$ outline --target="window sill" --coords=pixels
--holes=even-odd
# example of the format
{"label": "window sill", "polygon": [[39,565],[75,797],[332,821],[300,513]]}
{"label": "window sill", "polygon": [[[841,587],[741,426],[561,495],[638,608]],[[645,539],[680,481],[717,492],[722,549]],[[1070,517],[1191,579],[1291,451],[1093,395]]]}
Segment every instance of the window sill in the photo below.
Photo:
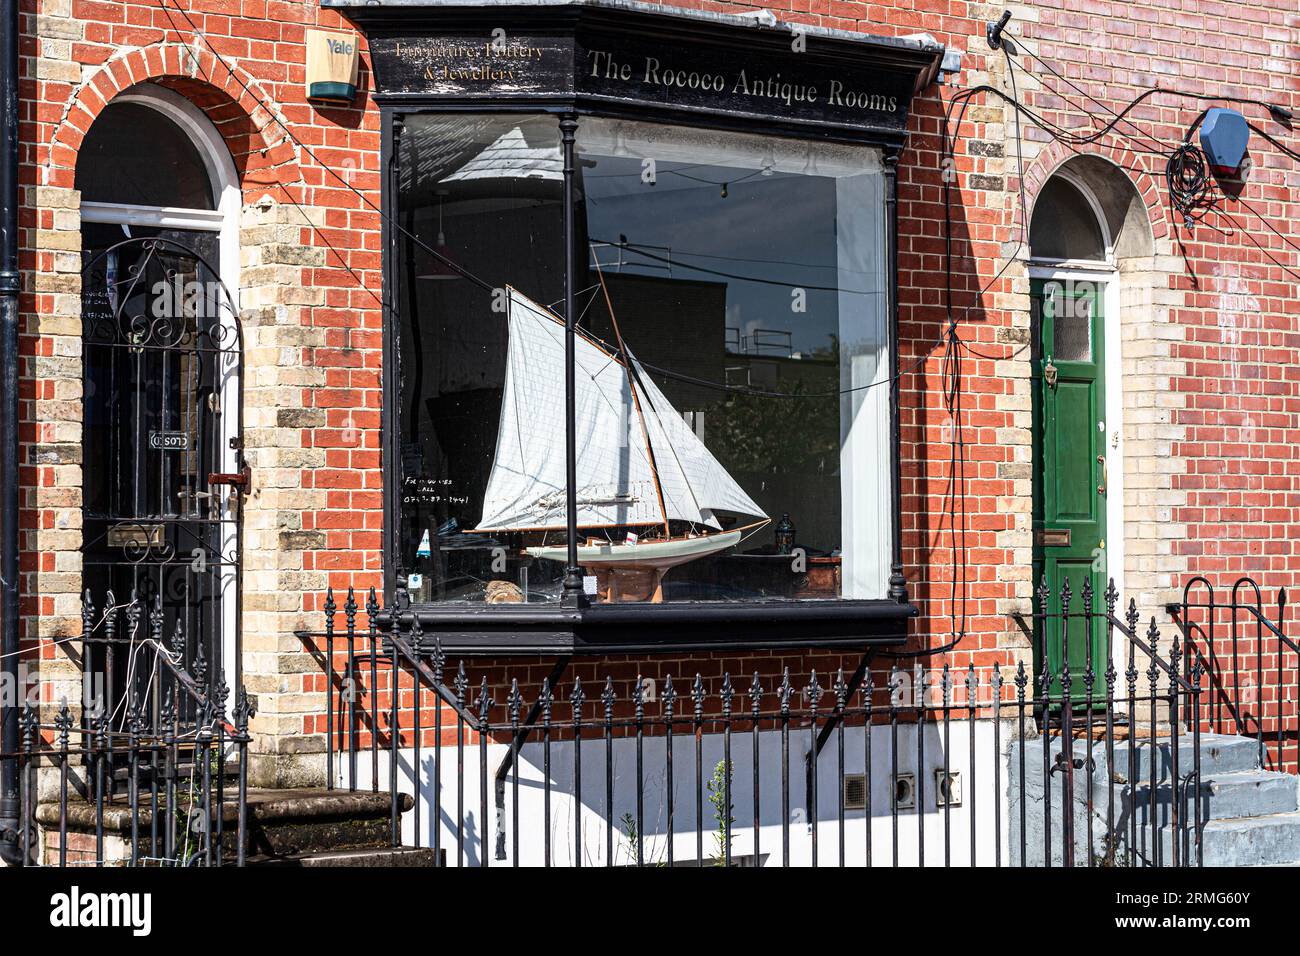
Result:
{"label": "window sill", "polygon": [[[897,646],[907,641],[906,621],[919,613],[914,605],[886,600],[827,600],[736,603],[685,602],[668,604],[595,605],[578,610],[552,606],[538,608],[422,605],[405,609],[400,616],[403,631],[410,627],[413,616],[417,616],[423,633],[422,649],[430,649],[437,638],[445,652],[482,656],[558,654],[593,655],[832,647]],[[394,614],[380,620],[384,630],[392,627]]]}

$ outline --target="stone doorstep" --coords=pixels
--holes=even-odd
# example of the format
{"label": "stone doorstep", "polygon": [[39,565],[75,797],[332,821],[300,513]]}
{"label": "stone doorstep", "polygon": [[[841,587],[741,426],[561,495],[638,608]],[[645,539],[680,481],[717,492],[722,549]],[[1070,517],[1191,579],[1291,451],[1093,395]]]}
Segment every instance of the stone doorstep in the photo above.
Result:
{"label": "stone doorstep", "polygon": [[305,868],[407,867],[446,866],[446,850],[435,851],[430,848],[398,847],[383,847],[278,856],[252,856],[246,860],[247,866],[259,866]]}
{"label": "stone doorstep", "polygon": [[[250,831],[272,827],[311,823],[358,821],[382,821],[386,827],[391,815],[391,802],[388,792],[305,789],[249,789],[246,818]],[[105,804],[104,828],[108,833],[129,834],[133,825],[130,802],[120,794]],[[93,801],[77,799],[67,803],[67,827],[74,832],[95,832],[97,820],[96,806]],[[46,827],[58,827],[60,823],[59,803],[43,802],[36,807],[36,821]],[[223,827],[232,827],[238,823],[237,791],[227,786],[222,811]],[[142,831],[152,825],[152,791],[143,791],[139,797],[138,826]],[[415,805],[411,794],[402,793],[398,810],[405,813]]]}

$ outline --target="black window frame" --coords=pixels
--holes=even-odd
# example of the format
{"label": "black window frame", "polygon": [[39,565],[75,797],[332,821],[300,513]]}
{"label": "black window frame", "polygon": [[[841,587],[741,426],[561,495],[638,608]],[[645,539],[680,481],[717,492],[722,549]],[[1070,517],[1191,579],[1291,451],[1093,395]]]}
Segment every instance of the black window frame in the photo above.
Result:
{"label": "black window frame", "polygon": [[[381,116],[382,275],[385,290],[395,289],[401,266],[398,251],[400,214],[395,136],[405,116],[417,113],[520,113],[553,115],[557,121],[595,116],[874,146],[881,150],[885,180],[890,381],[889,413],[892,546],[891,567],[886,598],[773,601],[684,602],[621,604],[513,605],[409,604],[400,554],[400,451],[397,446],[401,386],[397,373],[398,334],[392,295],[385,295],[381,438],[384,505],[383,566],[385,593],[395,597],[384,621],[416,617],[431,640],[435,633],[444,648],[462,654],[598,654],[644,652],[654,650],[695,651],[734,649],[897,645],[906,639],[906,620],[919,614],[909,599],[903,565],[898,361],[897,204],[898,162],[906,140],[906,129],[857,128],[790,120],[777,115],[755,117],[715,114],[662,104],[584,98],[570,91],[519,98],[386,96],[380,82],[376,94]],[[667,40],[700,39],[696,23],[683,28],[677,17],[584,7],[561,7],[573,21],[615,16],[623,29],[662,29]],[[405,18],[394,19],[394,6],[349,9],[354,18],[389,33],[418,34],[423,23],[432,34],[446,28],[446,18],[430,21],[407,6]],[[930,79],[938,69],[938,54],[901,53],[884,40],[886,61],[918,72],[917,88],[928,81],[923,66],[931,58]],[[496,7],[463,15],[495,25],[504,21]],[[537,21],[538,8],[519,8],[508,23]],[[565,267],[572,274],[574,250],[571,242]],[[546,20],[549,31],[558,28],[553,15]],[[717,35],[716,24],[704,32]]]}

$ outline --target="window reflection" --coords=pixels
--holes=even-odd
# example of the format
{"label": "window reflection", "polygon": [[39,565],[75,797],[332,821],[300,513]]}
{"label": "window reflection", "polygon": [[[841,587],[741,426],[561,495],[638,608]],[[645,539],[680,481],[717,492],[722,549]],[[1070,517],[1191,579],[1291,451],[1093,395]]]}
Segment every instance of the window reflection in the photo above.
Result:
{"label": "window reflection", "polygon": [[[579,557],[589,589],[599,601],[761,600],[883,596],[888,557],[887,339],[881,179],[875,150],[585,118],[578,132],[578,495]],[[402,222],[421,242],[403,241],[399,263],[401,563],[414,601],[558,602],[565,549],[562,173],[557,130],[553,117],[495,116],[408,116],[399,149]]]}

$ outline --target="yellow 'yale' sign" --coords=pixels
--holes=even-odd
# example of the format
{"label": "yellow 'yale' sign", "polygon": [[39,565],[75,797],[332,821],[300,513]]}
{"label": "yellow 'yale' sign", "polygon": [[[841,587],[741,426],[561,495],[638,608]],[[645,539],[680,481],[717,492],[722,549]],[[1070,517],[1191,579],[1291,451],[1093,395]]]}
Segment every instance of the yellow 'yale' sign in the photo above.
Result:
{"label": "yellow 'yale' sign", "polygon": [[308,99],[349,102],[355,97],[358,76],[358,40],[355,34],[331,32],[308,28],[306,32],[306,71],[307,95]]}

